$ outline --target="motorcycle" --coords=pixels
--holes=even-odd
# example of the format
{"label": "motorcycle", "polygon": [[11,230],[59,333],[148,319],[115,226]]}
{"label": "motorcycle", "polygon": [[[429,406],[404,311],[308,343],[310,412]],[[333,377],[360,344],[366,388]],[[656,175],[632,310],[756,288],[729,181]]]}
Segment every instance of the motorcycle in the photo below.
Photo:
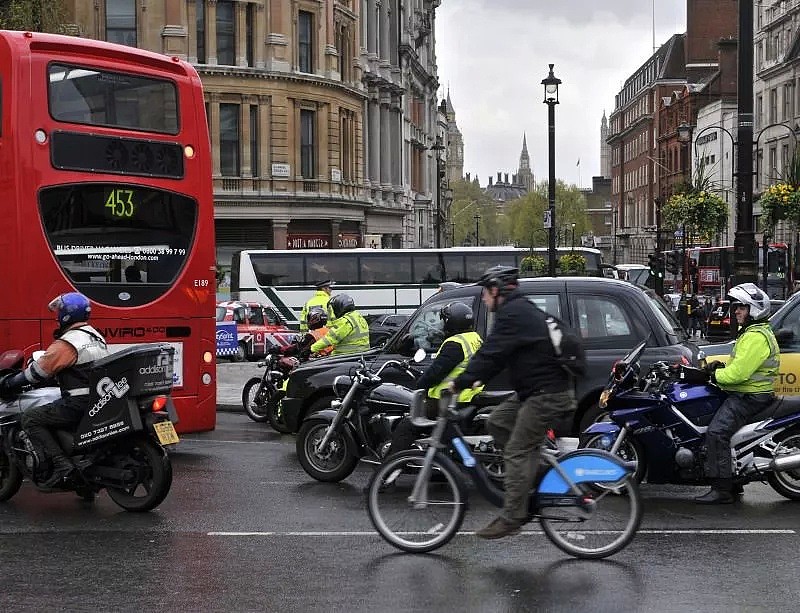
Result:
{"label": "motorcycle", "polygon": [[[728,394],[708,380],[705,371],[687,365],[656,362],[644,376],[640,376],[639,359],[645,347],[645,340],[614,365],[608,384],[602,392],[599,403],[601,409],[608,411],[607,417],[586,429],[581,438],[581,447],[605,449],[636,465],[635,479],[654,483],[705,485],[710,481],[704,476],[705,435],[714,414]],[[800,500],[800,398],[778,397],[774,402],[754,417],[734,434],[731,440],[731,450],[734,460],[734,483],[738,485],[766,480],[775,491],[789,499]]]}
{"label": "motorcycle", "polygon": [[329,409],[314,412],[305,417],[297,435],[296,450],[302,468],[313,478],[325,482],[339,482],[351,474],[360,460],[379,465],[391,444],[391,436],[395,425],[409,409],[413,392],[407,388],[396,384],[384,382],[381,377],[384,370],[393,367],[403,371],[413,380],[420,375],[410,368],[412,361],[419,364],[425,357],[425,351],[420,348],[411,360],[387,360],[375,373],[366,364],[362,355],[353,375],[340,375],[335,378],[333,388],[336,398]]}
{"label": "motorcycle", "polygon": [[280,349],[276,348],[269,352],[265,360],[257,362],[257,366],[265,369],[262,376],[253,377],[247,381],[242,392],[242,404],[247,415],[254,421],[260,423],[268,421],[273,429],[280,433],[291,433],[291,428],[287,427],[282,416],[280,402],[285,394],[285,387],[289,374],[300,364],[300,360],[295,357],[280,355]]}
{"label": "motorcycle", "polygon": [[[21,392],[11,400],[0,401],[0,502],[9,500],[18,492],[25,477],[42,491],[72,491],[90,501],[103,487],[115,503],[127,511],[142,512],[155,508],[166,498],[172,483],[171,463],[164,447],[179,441],[173,424],[177,422],[177,414],[170,397],[173,381],[174,347],[158,344],[147,344],[128,348],[94,362],[89,373],[89,407],[74,430],[53,430],[56,439],[77,470],[61,485],[50,490],[39,486],[52,475],[51,462],[43,457],[21,426],[21,414],[26,410],[49,403],[62,396],[58,387],[44,387]],[[0,358],[0,373],[5,374],[18,370],[24,365],[22,351],[6,351]]]}

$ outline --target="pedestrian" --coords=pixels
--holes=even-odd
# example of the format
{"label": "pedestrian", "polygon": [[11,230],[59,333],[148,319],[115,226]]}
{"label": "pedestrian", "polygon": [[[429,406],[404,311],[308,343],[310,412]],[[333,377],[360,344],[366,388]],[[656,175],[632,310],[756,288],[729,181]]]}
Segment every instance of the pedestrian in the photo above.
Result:
{"label": "pedestrian", "polygon": [[326,279],[315,284],[316,292],[306,303],[301,311],[300,322],[300,332],[308,332],[307,318],[310,309],[316,306],[319,306],[326,310],[329,320],[333,320],[334,316],[329,304],[331,292],[335,282],[331,279]]}
{"label": "pedestrian", "polygon": [[329,305],[335,317],[329,325],[328,333],[322,338],[311,345],[311,353],[319,353],[329,347],[333,347],[330,355],[334,356],[361,352],[369,350],[370,346],[369,339],[369,327],[363,316],[357,311],[352,297],[346,294],[339,294],[330,300]]}
{"label": "pedestrian", "polygon": [[711,491],[694,499],[698,504],[725,504],[734,502],[734,495],[742,493],[742,486],[733,484],[733,469],[730,445],[732,435],[774,400],[774,384],[779,371],[780,355],[779,347],[768,321],[770,310],[770,298],[753,283],[744,283],[731,288],[728,298],[740,328],[727,365],[714,361],[707,366],[712,381],[728,392],[728,396],[716,412],[706,432],[706,455],[704,467],[705,475],[711,482]]}
{"label": "pedestrian", "polygon": [[505,369],[509,374],[516,397],[506,400],[492,411],[486,427],[497,445],[504,448],[505,478],[505,500],[502,513],[488,525],[475,533],[481,538],[496,539],[517,533],[529,517],[528,500],[535,476],[534,467],[538,465],[538,455],[548,429],[572,418],[575,408],[574,381],[557,359],[544,312],[531,303],[518,288],[518,268],[500,265],[489,268],[476,284],[483,286],[482,299],[488,310],[495,313],[495,321],[488,337],[469,362],[464,372],[449,385],[452,392],[468,389],[478,382],[487,382]]}

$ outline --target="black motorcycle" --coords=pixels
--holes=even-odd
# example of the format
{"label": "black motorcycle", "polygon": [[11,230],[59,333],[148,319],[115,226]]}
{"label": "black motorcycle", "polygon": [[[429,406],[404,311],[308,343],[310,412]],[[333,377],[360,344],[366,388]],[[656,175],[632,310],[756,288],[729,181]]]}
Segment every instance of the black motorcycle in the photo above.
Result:
{"label": "black motorcycle", "polygon": [[[389,360],[374,372],[366,364],[362,355],[353,375],[339,375],[334,381],[333,386],[337,399],[332,401],[330,408],[314,412],[306,416],[299,430],[296,441],[297,456],[303,469],[313,478],[325,482],[338,482],[350,476],[360,459],[378,465],[390,447],[392,431],[398,420],[408,412],[413,391],[400,385],[384,382],[381,377],[384,370],[391,367],[404,371],[412,381],[421,374],[410,368],[412,360]],[[424,350],[419,350],[412,361],[418,362],[425,358]]]}
{"label": "black motorcycle", "polygon": [[281,401],[285,394],[285,386],[289,375],[300,363],[299,358],[288,356],[281,356],[279,348],[270,351],[265,360],[258,362],[257,366],[264,369],[262,376],[253,377],[247,381],[242,392],[242,405],[247,415],[254,421],[260,423],[268,421],[273,429],[280,433],[290,433],[291,429],[285,425],[281,412]]}
{"label": "black motorcycle", "polygon": [[[179,442],[173,424],[177,422],[177,415],[169,395],[172,389],[174,349],[170,345],[148,344],[128,348],[94,362],[89,374],[89,406],[75,430],[55,430],[56,439],[77,468],[61,486],[43,491],[73,491],[83,498],[91,499],[104,487],[113,501],[127,511],[141,512],[153,509],[166,498],[172,483],[172,467],[164,446]],[[0,401],[0,503],[16,495],[25,477],[38,487],[52,475],[51,461],[43,458],[20,425],[21,411],[49,403],[61,396],[60,388],[46,387],[21,392],[12,400]],[[24,363],[21,351],[7,351],[0,358],[0,375],[19,370]]]}

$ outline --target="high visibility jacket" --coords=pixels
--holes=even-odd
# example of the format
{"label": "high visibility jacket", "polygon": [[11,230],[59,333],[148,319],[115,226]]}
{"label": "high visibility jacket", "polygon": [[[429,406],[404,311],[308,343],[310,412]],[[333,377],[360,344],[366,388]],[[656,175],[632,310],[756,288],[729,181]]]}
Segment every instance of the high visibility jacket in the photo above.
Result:
{"label": "high visibility jacket", "polygon": [[301,311],[300,322],[300,332],[308,332],[307,318],[309,310],[313,307],[318,306],[326,310],[328,316],[328,320],[331,321],[334,319],[333,313],[329,304],[330,297],[328,293],[322,290],[317,290],[312,298],[308,300]]}
{"label": "high visibility jacket", "polygon": [[[325,326],[314,330],[310,330],[308,333],[312,335],[315,341],[318,341],[326,336],[329,330],[327,326]],[[333,349],[332,347],[328,347],[317,352],[324,356],[330,354]]]}
{"label": "high visibility jacket", "polygon": [[761,393],[774,391],[774,383],[779,371],[780,361],[780,354],[778,345],[772,330],[768,322],[754,323],[747,327],[744,332],[735,342],[730,359],[725,368],[716,369],[714,377],[717,383],[725,390],[743,393]]}
{"label": "high visibility jacket", "polygon": [[341,355],[362,352],[368,350],[370,346],[369,339],[369,328],[365,319],[356,311],[351,311],[329,323],[329,329],[326,335],[311,346],[312,353],[316,353],[328,347],[334,347],[330,355]]}
{"label": "high visibility jacket", "polygon": [[[428,395],[431,398],[440,398],[442,390],[446,388],[449,384],[453,380],[464,371],[469,360],[480,347],[483,342],[479,334],[475,332],[465,332],[448,337],[441,345],[436,355],[438,356],[445,344],[449,342],[455,342],[461,346],[464,357],[460,363],[436,386],[429,388]],[[471,401],[473,397],[483,390],[484,386],[476,388],[469,388],[461,391],[458,398],[458,402],[462,403],[466,403]]]}

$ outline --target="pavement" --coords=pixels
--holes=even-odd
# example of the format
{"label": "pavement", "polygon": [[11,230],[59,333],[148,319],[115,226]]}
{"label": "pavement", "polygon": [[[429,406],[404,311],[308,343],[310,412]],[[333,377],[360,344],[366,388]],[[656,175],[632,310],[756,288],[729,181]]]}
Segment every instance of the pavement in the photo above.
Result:
{"label": "pavement", "polygon": [[264,370],[258,367],[256,362],[235,362],[219,361],[217,365],[217,411],[228,412],[244,412],[241,399],[243,387],[251,377],[260,377]]}

